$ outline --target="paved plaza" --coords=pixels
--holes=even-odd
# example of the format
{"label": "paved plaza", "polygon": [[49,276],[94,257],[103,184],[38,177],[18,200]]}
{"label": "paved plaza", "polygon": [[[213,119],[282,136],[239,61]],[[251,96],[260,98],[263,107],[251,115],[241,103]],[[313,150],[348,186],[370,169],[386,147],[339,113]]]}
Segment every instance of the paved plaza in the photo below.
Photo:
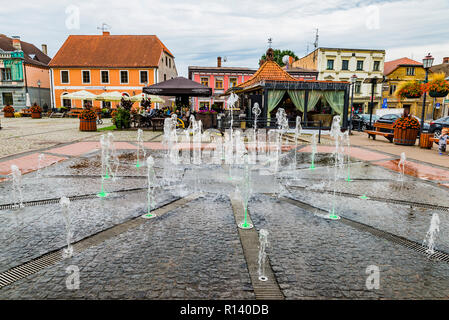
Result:
{"label": "paved plaza", "polygon": [[[430,150],[397,146],[381,139],[373,141],[357,131],[351,138],[351,149],[345,149],[345,166],[334,171],[333,139],[325,135],[317,148],[315,171],[309,168],[312,149],[309,136],[304,135],[296,151],[293,144],[284,146],[279,170],[273,173],[263,160],[252,165],[249,175],[252,193],[248,203],[248,220],[255,226],[251,229],[238,229],[244,211],[242,206],[244,166],[212,162],[217,145],[212,141],[204,141],[201,155],[203,164],[183,163],[171,165],[162,132],[144,131],[143,137],[146,156],[152,155],[158,184],[154,190],[153,219],[140,218],[147,210],[147,166],[136,168],[138,146],[135,130],[113,132],[114,144],[120,164],[116,177],[104,181],[103,188],[109,195],[103,199],[96,196],[102,185],[101,134],[110,132],[78,132],[78,119],[2,119],[0,138],[8,142],[0,151],[0,299],[290,299],[449,299],[449,238],[446,231],[449,227],[449,156],[439,156],[435,148]],[[259,235],[262,229],[268,230],[267,264],[268,282],[258,280]],[[64,196],[70,197],[71,242],[74,247],[74,256],[63,259],[62,254],[67,245],[66,221],[58,199]],[[23,208],[13,209],[11,167],[14,163],[22,172]],[[434,214],[439,214],[440,232],[436,240],[436,254],[429,256],[422,245]],[[74,289],[67,285],[74,267],[79,275],[79,287]],[[379,286],[372,288],[368,284],[373,266],[379,273]],[[405,176],[401,176],[398,164],[401,151],[407,154]],[[338,220],[325,219],[331,208],[342,218]],[[110,126],[107,119],[100,128]]]}

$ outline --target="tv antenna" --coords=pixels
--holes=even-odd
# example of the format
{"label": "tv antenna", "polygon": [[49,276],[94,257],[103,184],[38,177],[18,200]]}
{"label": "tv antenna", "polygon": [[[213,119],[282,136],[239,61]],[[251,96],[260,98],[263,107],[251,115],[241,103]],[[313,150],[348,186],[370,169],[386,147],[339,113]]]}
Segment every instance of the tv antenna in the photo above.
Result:
{"label": "tv antenna", "polygon": [[317,49],[318,47],[318,38],[319,40],[318,28],[316,28],[316,33],[315,37],[314,48]]}
{"label": "tv antenna", "polygon": [[273,47],[272,46],[272,38],[271,37],[269,38],[268,39],[269,48]]}
{"label": "tv antenna", "polygon": [[97,27],[98,30],[102,30],[103,32],[111,28],[108,24],[104,23],[103,22],[101,27]]}

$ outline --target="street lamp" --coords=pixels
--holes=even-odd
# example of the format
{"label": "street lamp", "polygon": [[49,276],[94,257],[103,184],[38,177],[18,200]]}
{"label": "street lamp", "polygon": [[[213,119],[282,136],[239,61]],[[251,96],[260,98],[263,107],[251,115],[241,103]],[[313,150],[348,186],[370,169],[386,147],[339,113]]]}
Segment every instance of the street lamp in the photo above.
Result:
{"label": "street lamp", "polygon": [[358,77],[354,74],[350,79],[350,82],[352,86],[351,99],[351,112],[350,119],[349,130],[349,134],[351,134],[351,131],[353,123],[352,121],[353,117],[353,110],[354,112],[353,103],[353,99],[355,88],[355,84],[357,80]]}
{"label": "street lamp", "polygon": [[39,90],[38,88],[39,96],[39,106],[43,105],[41,103],[40,89],[41,81],[39,80],[38,79],[37,83]]}
{"label": "street lamp", "polygon": [[[425,70],[425,83],[429,82],[428,81],[428,73],[430,66],[431,68],[434,60],[434,58],[429,54],[425,57],[423,59],[423,66]],[[424,125],[425,110],[426,98],[426,92],[424,92],[423,102],[421,119],[420,138],[420,144],[423,131]]]}

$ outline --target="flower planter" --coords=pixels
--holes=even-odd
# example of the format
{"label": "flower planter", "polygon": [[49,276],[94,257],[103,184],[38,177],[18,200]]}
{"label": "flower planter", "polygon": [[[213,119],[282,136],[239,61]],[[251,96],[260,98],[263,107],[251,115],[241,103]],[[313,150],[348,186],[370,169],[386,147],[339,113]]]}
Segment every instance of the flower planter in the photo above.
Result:
{"label": "flower planter", "polygon": [[32,112],[31,116],[33,119],[37,119],[41,118],[41,113],[39,112]]}
{"label": "flower planter", "polygon": [[80,131],[96,131],[97,129],[96,119],[92,120],[88,120],[80,119],[80,123],[79,128]]}
{"label": "flower planter", "polygon": [[433,135],[432,133],[421,133],[420,142],[420,147],[422,148],[431,149],[434,142],[429,139],[434,136]]}
{"label": "flower planter", "polygon": [[10,118],[14,117],[14,113],[12,112],[4,112],[4,117],[6,118]]}
{"label": "flower planter", "polygon": [[417,137],[419,130],[415,129],[403,129],[395,128],[394,131],[394,137],[393,142],[398,145],[406,145],[411,146],[415,145]]}
{"label": "flower planter", "polygon": [[215,113],[207,113],[209,114],[203,113],[197,113],[196,118],[196,120],[201,120],[202,122],[202,128],[205,129],[212,128],[216,128],[217,126],[217,114]]}
{"label": "flower planter", "polygon": [[405,94],[405,97],[409,99],[417,99],[421,97],[423,95],[415,95]]}
{"label": "flower planter", "polygon": [[448,91],[429,91],[429,96],[432,97],[437,98],[446,97],[449,93]]}

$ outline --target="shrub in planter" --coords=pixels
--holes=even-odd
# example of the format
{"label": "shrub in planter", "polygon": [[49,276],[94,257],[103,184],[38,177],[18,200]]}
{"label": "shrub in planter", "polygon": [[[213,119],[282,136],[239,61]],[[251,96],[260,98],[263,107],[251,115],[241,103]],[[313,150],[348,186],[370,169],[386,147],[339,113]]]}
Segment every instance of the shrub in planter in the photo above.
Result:
{"label": "shrub in planter", "polygon": [[35,103],[34,105],[30,107],[30,111],[32,114],[32,118],[37,119],[37,118],[41,118],[42,108]]}
{"label": "shrub in planter", "polygon": [[15,111],[13,107],[8,105],[3,108],[4,116],[7,117],[14,117],[14,113]]}
{"label": "shrub in planter", "polygon": [[80,121],[79,130],[82,131],[96,131],[97,129],[96,121],[97,115],[93,110],[89,109],[84,109],[79,116]]}
{"label": "shrub in planter", "polygon": [[396,95],[399,99],[408,98],[417,98],[421,97],[424,91],[425,87],[422,83],[415,81],[408,81],[403,83],[402,82],[398,88],[395,93]]}
{"label": "shrub in planter", "polygon": [[115,111],[117,112],[114,117],[115,121],[115,126],[116,124],[117,129],[128,128],[130,128],[130,111],[124,108],[120,107]]}
{"label": "shrub in planter", "polygon": [[420,129],[420,124],[418,120],[414,117],[410,115],[404,116],[395,121],[393,126],[394,130],[394,136],[393,143],[401,145],[415,145],[417,136]]}

